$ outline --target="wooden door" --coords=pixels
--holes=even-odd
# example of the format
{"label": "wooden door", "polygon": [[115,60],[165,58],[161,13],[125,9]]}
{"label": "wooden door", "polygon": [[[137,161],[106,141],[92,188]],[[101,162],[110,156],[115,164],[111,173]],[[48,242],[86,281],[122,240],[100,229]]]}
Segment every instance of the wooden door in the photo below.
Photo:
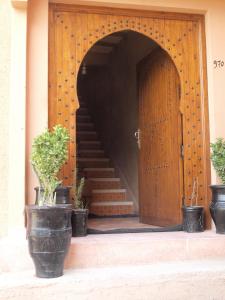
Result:
{"label": "wooden door", "polygon": [[69,185],[73,184],[76,161],[76,111],[79,106],[77,95],[77,75],[86,54],[95,43],[108,35],[121,31],[132,30],[148,37],[157,43],[160,47],[168,52],[177,68],[180,77],[181,89],[180,105],[183,117],[184,166],[184,181],[185,203],[190,206],[194,178],[198,178],[198,204],[204,206],[206,213],[206,221],[209,226],[212,221],[208,209],[210,201],[210,191],[208,187],[210,183],[210,165],[208,107],[205,44],[205,36],[204,15],[165,12],[104,7],[97,7],[73,5],[69,5],[50,3],[49,8],[49,115],[49,128],[60,123],[69,129],[71,136],[69,147],[69,158],[68,163],[64,165],[61,175],[64,184]]}
{"label": "wooden door", "polygon": [[150,55],[141,62],[139,66],[139,117],[140,139],[139,164],[139,192],[140,218],[142,222],[160,226],[173,225],[181,223],[181,211],[183,192],[183,179],[181,149],[182,141],[182,133],[179,92],[180,86],[178,74],[174,64],[167,53],[159,47]]}

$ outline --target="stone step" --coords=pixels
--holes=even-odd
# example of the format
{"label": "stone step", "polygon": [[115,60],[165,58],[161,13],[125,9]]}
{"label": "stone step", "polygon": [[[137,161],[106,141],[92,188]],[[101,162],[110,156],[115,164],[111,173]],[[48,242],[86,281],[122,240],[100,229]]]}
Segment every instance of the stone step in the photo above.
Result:
{"label": "stone step", "polygon": [[78,150],[78,157],[93,158],[99,158],[99,157],[103,158],[105,155],[104,150]]}
{"label": "stone step", "polygon": [[[76,299],[83,300],[90,300],[94,299],[109,300],[121,299],[126,300],[207,300],[213,299],[218,300],[224,299],[225,291],[224,279],[225,269],[225,259],[218,260],[201,260],[185,262],[160,263],[120,266],[116,266],[101,268],[94,268],[65,270],[64,276],[58,278],[48,279],[35,278],[33,270],[0,275],[0,299],[9,300],[38,300],[42,299],[53,300],[74,299],[74,294]],[[117,257],[118,251],[112,254]],[[102,252],[97,256],[102,255]],[[111,243],[109,242],[108,248]]]}
{"label": "stone step", "polygon": [[98,136],[96,132],[97,131],[77,131],[76,136],[77,136],[77,140],[80,141],[86,141],[97,140]]}
{"label": "stone step", "polygon": [[90,115],[79,115],[79,113],[76,117],[76,121],[79,122],[84,123],[85,122],[90,123],[91,119]]}
{"label": "stone step", "polygon": [[89,130],[93,130],[94,128],[94,124],[91,122],[77,122],[76,126],[78,131]]}
{"label": "stone step", "polygon": [[102,216],[100,217],[107,216],[113,216],[128,215],[132,215],[134,212],[134,206],[132,201],[95,201],[90,204],[89,209],[90,214],[92,214],[96,216]]}
{"label": "stone step", "polygon": [[113,168],[84,168],[83,170],[86,177],[89,178],[110,178],[115,177],[115,169]]}
{"label": "stone step", "polygon": [[[200,233],[173,232],[147,233],[112,234],[96,235],[89,235],[85,237],[72,238],[69,252],[66,259],[65,268],[89,268],[116,267],[130,265],[134,266],[152,264],[185,261],[189,264],[193,260],[217,260],[225,258],[225,240],[224,235],[218,234],[213,230]],[[26,233],[24,229],[24,232],[11,237],[3,238],[0,241],[1,256],[0,263],[0,273],[17,272],[28,270],[33,270],[33,263],[28,251],[28,243],[26,239]],[[0,284],[5,282],[0,280]]]}
{"label": "stone step", "polygon": [[110,161],[108,158],[78,158],[77,160],[79,168],[100,168],[109,167]]}
{"label": "stone step", "polygon": [[121,186],[120,178],[90,178],[88,179],[90,187],[91,190],[96,189],[119,189]]}
{"label": "stone step", "polygon": [[100,150],[101,148],[101,142],[97,141],[79,141],[78,146],[78,151],[83,150]]}
{"label": "stone step", "polygon": [[92,192],[92,203],[94,202],[107,201],[111,202],[112,201],[125,201],[126,199],[126,189],[93,189]]}

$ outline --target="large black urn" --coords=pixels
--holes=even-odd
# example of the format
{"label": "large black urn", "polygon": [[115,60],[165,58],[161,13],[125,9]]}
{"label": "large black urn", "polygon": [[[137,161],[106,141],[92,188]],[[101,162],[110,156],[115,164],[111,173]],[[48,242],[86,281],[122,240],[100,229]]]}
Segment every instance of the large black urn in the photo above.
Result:
{"label": "large black urn", "polygon": [[210,187],[212,191],[212,201],[210,207],[210,211],[211,215],[216,227],[216,232],[220,234],[225,234],[225,185],[211,185]]}
{"label": "large black urn", "polygon": [[60,204],[53,206],[44,206],[30,205],[26,207],[27,217],[27,235],[29,246],[29,251],[35,265],[36,273],[37,277],[50,278],[58,277],[63,275],[64,260],[69,249],[72,234],[71,219],[72,205],[61,205]]}

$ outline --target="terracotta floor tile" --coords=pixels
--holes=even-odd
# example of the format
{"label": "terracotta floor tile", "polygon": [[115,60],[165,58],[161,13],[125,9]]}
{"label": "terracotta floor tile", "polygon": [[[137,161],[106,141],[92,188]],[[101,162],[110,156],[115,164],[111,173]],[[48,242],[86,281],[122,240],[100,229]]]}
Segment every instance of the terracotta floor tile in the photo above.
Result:
{"label": "terracotta floor tile", "polygon": [[89,219],[88,222],[88,227],[94,229],[102,230],[106,230],[122,228],[155,228],[159,226],[156,226],[140,223],[138,217],[132,217],[130,218],[97,218]]}

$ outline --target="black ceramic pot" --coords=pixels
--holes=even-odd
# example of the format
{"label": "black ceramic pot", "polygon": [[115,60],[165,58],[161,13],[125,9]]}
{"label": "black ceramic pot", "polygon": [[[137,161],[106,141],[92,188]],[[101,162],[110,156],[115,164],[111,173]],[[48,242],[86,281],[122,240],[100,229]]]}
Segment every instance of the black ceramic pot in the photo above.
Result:
{"label": "black ceramic pot", "polygon": [[73,209],[72,212],[71,222],[72,224],[72,236],[75,237],[82,236],[86,236],[87,234],[87,223],[88,213],[88,209]]}
{"label": "black ceramic pot", "polygon": [[72,233],[71,220],[72,205],[39,206],[34,205],[26,206],[27,220],[27,235],[30,254],[34,262],[36,271],[36,277],[51,278],[62,276],[63,274],[64,259],[69,249]]}
{"label": "black ceramic pot", "polygon": [[183,230],[189,233],[200,232],[204,231],[204,208],[201,206],[183,206],[182,211],[183,209]]}
{"label": "black ceramic pot", "polygon": [[[59,186],[55,189],[56,197],[56,204],[70,204],[70,191],[71,187],[69,186]],[[38,198],[39,188],[41,194],[43,192],[43,188],[35,187],[36,195],[35,204],[37,204]]]}
{"label": "black ceramic pot", "polygon": [[216,233],[223,234],[225,234],[225,185],[211,185],[210,187],[212,191],[212,201],[210,205],[210,210],[211,216],[215,224],[216,228]]}

